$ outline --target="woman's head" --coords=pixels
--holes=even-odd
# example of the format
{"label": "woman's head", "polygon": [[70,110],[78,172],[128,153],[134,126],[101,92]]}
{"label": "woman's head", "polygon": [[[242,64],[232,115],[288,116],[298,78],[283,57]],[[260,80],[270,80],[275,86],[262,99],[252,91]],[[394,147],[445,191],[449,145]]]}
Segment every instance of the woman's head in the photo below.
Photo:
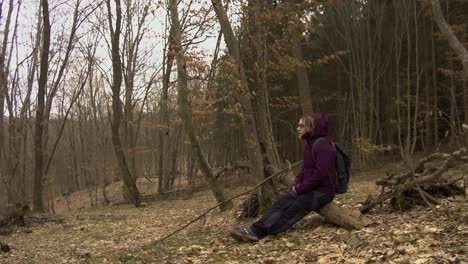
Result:
{"label": "woman's head", "polygon": [[303,115],[299,120],[299,122],[297,128],[298,137],[301,138],[306,133],[312,130],[314,125],[314,120],[312,116],[310,115]]}

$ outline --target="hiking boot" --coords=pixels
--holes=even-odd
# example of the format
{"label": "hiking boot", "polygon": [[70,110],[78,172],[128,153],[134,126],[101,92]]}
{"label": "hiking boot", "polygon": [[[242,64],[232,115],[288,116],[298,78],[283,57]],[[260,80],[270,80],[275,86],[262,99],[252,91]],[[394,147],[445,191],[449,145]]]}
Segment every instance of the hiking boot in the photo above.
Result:
{"label": "hiking boot", "polygon": [[258,242],[259,238],[255,232],[249,227],[237,227],[233,229],[230,232],[231,237],[240,242]]}

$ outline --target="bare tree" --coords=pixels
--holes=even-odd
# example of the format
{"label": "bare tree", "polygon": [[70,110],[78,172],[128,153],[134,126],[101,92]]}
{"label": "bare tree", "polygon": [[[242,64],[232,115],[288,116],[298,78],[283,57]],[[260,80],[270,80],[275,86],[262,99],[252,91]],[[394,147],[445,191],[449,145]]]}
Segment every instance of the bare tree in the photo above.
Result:
{"label": "bare tree", "polygon": [[[74,7],[71,29],[65,46],[63,58],[57,65],[59,65],[57,72],[54,72],[54,78],[47,77],[49,70],[49,60],[48,55],[46,61],[42,61],[45,57],[41,54],[41,70],[39,79],[38,104],[36,115],[42,114],[42,117],[36,116],[36,122],[39,117],[41,125],[36,124],[36,140],[35,144],[39,143],[39,137],[41,138],[40,155],[36,153],[36,172],[35,181],[40,181],[35,183],[34,199],[38,208],[42,208],[37,203],[38,197],[35,193],[39,192],[42,196],[42,190],[38,190],[44,187],[43,179],[49,169],[58,143],[61,137],[61,131],[54,144],[50,156],[47,152],[49,123],[53,102],[55,97],[64,77],[73,50],[76,42],[76,33],[79,27],[87,16],[95,10],[91,7],[91,12],[86,9],[81,10],[80,7],[81,0],[77,0]],[[44,37],[48,38],[47,45],[50,45],[50,26],[44,24],[44,28],[48,28],[48,37],[43,33]],[[47,85],[47,79],[52,79],[49,89],[46,89]],[[70,107],[71,108],[76,99],[72,99]],[[48,159],[46,166],[41,164]],[[36,151],[39,152],[38,145],[36,145]],[[41,52],[45,52],[44,45]],[[83,15],[82,11],[89,13]],[[43,21],[45,15],[43,9]],[[43,63],[48,64],[43,67]],[[84,80],[83,85],[87,82]],[[43,85],[44,79],[46,83]],[[37,176],[40,172],[41,176]],[[63,36],[66,33],[62,32]],[[61,130],[63,132],[63,125]],[[50,13],[47,11],[47,15]]]}
{"label": "bare tree", "polygon": [[[249,91],[245,68],[241,60],[238,41],[233,31],[225,9],[222,5],[220,0],[211,0],[218,19],[229,53],[237,65],[238,72],[240,83],[239,82],[238,100],[241,106],[241,117],[244,134],[246,138],[246,142],[251,172],[259,181],[263,180],[265,178],[264,165],[257,129],[257,124],[255,120],[251,99],[254,95]],[[258,189],[257,193],[261,210],[263,210],[270,206],[272,197],[269,195],[271,191],[264,187]]]}
{"label": "bare tree", "polygon": [[442,12],[439,0],[431,0],[433,13],[434,14],[434,18],[438,26],[442,33],[448,41],[449,44],[454,51],[460,59],[462,63],[464,70],[466,79],[468,76],[468,53],[466,49],[463,45],[458,39],[444,18]]}
{"label": "bare tree", "polygon": [[256,108],[255,114],[257,123],[257,131],[259,138],[259,142],[266,157],[264,160],[266,172],[269,176],[279,169],[281,165],[280,159],[273,136],[270,110],[269,105],[269,92],[267,86],[266,72],[267,68],[267,44],[265,28],[265,18],[263,18],[262,11],[264,5],[263,1],[254,0],[256,1],[250,1],[249,16],[250,19],[251,37],[253,44],[255,55],[255,60],[253,72],[255,84],[252,90],[256,93],[254,97]]}
{"label": "bare tree", "polygon": [[165,153],[168,151],[169,133],[168,102],[169,98],[168,93],[170,80],[170,76],[172,71],[173,63],[175,55],[173,45],[174,41],[172,39],[174,38],[173,27],[172,25],[163,52],[163,60],[162,93],[160,100],[160,118],[159,141],[160,146],[159,149],[159,161],[158,192],[164,192],[164,184],[163,182],[166,175],[167,177],[167,166],[165,161]]}
{"label": "bare tree", "polygon": [[[299,94],[302,114],[311,114],[313,111],[312,99],[311,94],[311,90],[309,78],[304,60],[302,44],[302,32],[301,31],[297,32],[297,39],[293,41],[292,54],[297,64],[295,72]],[[289,18],[291,21],[290,25],[301,28],[302,26],[302,16],[303,10],[297,10],[300,8],[300,4],[296,6],[295,1],[288,0],[288,5],[292,12]]]}
{"label": "bare tree", "polygon": [[[133,177],[137,178],[135,150],[137,141],[137,131],[141,118],[135,120],[134,114],[135,110],[135,102],[134,98],[136,78],[141,71],[142,66],[145,62],[142,55],[141,44],[147,30],[146,21],[150,7],[148,3],[140,3],[139,1],[125,0],[126,7],[125,16],[125,26],[122,57],[123,76],[125,87],[124,122],[124,146],[127,151],[127,156],[128,166]],[[146,94],[151,86],[152,80],[148,86],[147,84]],[[134,19],[136,19],[136,25],[134,25]],[[144,101],[141,107],[144,107],[145,103]],[[144,100],[146,102],[146,95]]]}
{"label": "bare tree", "polygon": [[115,29],[111,19],[113,19],[110,0],[106,0],[108,15],[109,28],[111,39],[112,75],[112,125],[111,123],[112,139],[113,145],[121,175],[123,179],[126,189],[128,198],[135,206],[139,206],[140,202],[140,194],[136,184],[136,179],[131,175],[122,146],[119,134],[122,109],[120,98],[120,91],[122,83],[122,67],[119,50],[122,19],[121,0],[115,0]]}
{"label": "bare tree", "polygon": [[[173,39],[173,45],[176,56],[178,83],[177,82],[178,92],[178,103],[180,114],[184,124],[184,129],[189,138],[193,154],[198,163],[201,170],[204,174],[206,180],[209,184],[216,199],[219,203],[224,203],[226,199],[224,192],[222,188],[213,173],[205,157],[204,156],[197,138],[196,138],[193,124],[190,103],[188,97],[188,84],[187,67],[181,43],[182,36],[181,31],[181,27],[178,16],[177,0],[170,0],[169,3],[172,25]],[[227,210],[233,206],[232,200],[224,204],[221,208],[221,210]]]}
{"label": "bare tree", "polygon": [[[14,0],[9,0],[9,6],[7,16],[5,23],[5,26],[3,32],[3,38],[2,45],[0,53],[0,165],[5,165],[1,163],[5,154],[4,149],[5,144],[4,143],[4,113],[5,99],[7,91],[7,80],[8,76],[6,70],[6,54],[8,46],[9,37],[11,20],[12,15],[14,6]],[[1,13],[0,16],[1,19]]]}
{"label": "bare tree", "polygon": [[48,0],[41,0],[43,26],[42,37],[42,43],[40,63],[40,73],[38,83],[37,104],[35,126],[35,138],[34,142],[35,150],[35,167],[33,207],[35,211],[43,211],[44,209],[42,197],[43,185],[43,165],[44,160],[43,153],[43,144],[44,118],[45,96],[49,63],[50,34],[51,28],[49,18],[49,9]]}
{"label": "bare tree", "polygon": [[[11,60],[13,53],[14,44],[17,40],[18,18],[20,13],[21,1],[17,3],[15,22],[13,28],[13,32],[10,39],[10,28],[14,3],[10,0],[7,17],[5,23],[2,47],[0,54],[0,145],[2,145],[0,148],[0,180],[4,181],[7,190],[8,202],[16,202],[23,197],[18,197],[16,188],[18,185],[14,183],[19,170],[19,142],[19,138],[16,134],[19,128],[16,119],[16,115],[14,109],[16,105],[16,101],[12,98],[19,89],[18,80],[19,80],[18,71],[18,66],[22,64],[26,59],[17,63],[17,68],[11,79],[9,77]],[[8,142],[6,142],[4,131],[4,104],[5,100],[9,116],[8,121]]]}

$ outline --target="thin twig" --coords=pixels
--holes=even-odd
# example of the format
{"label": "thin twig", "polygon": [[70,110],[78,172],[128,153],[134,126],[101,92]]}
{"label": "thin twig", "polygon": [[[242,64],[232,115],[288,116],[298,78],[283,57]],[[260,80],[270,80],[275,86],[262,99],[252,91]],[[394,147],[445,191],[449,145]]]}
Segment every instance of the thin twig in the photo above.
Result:
{"label": "thin twig", "polygon": [[237,198],[245,195],[251,192],[259,187],[274,177],[275,177],[283,173],[291,168],[294,168],[302,164],[302,160],[287,167],[266,178],[258,183],[252,188],[246,191],[234,196],[215,206],[210,208],[203,213],[192,220],[178,229],[156,241],[154,245],[158,244],[172,236],[183,230],[200,219],[206,216],[208,213],[224,204]]}

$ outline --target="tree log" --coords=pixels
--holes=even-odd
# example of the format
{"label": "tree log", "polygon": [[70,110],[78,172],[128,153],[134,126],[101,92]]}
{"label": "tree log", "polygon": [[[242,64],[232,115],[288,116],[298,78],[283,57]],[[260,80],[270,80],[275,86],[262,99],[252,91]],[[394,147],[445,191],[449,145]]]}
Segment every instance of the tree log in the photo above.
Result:
{"label": "tree log", "polygon": [[328,221],[334,224],[349,230],[356,229],[361,229],[374,223],[374,221],[359,212],[359,210],[354,210],[338,206],[335,202],[331,202],[320,209],[318,213]]}

